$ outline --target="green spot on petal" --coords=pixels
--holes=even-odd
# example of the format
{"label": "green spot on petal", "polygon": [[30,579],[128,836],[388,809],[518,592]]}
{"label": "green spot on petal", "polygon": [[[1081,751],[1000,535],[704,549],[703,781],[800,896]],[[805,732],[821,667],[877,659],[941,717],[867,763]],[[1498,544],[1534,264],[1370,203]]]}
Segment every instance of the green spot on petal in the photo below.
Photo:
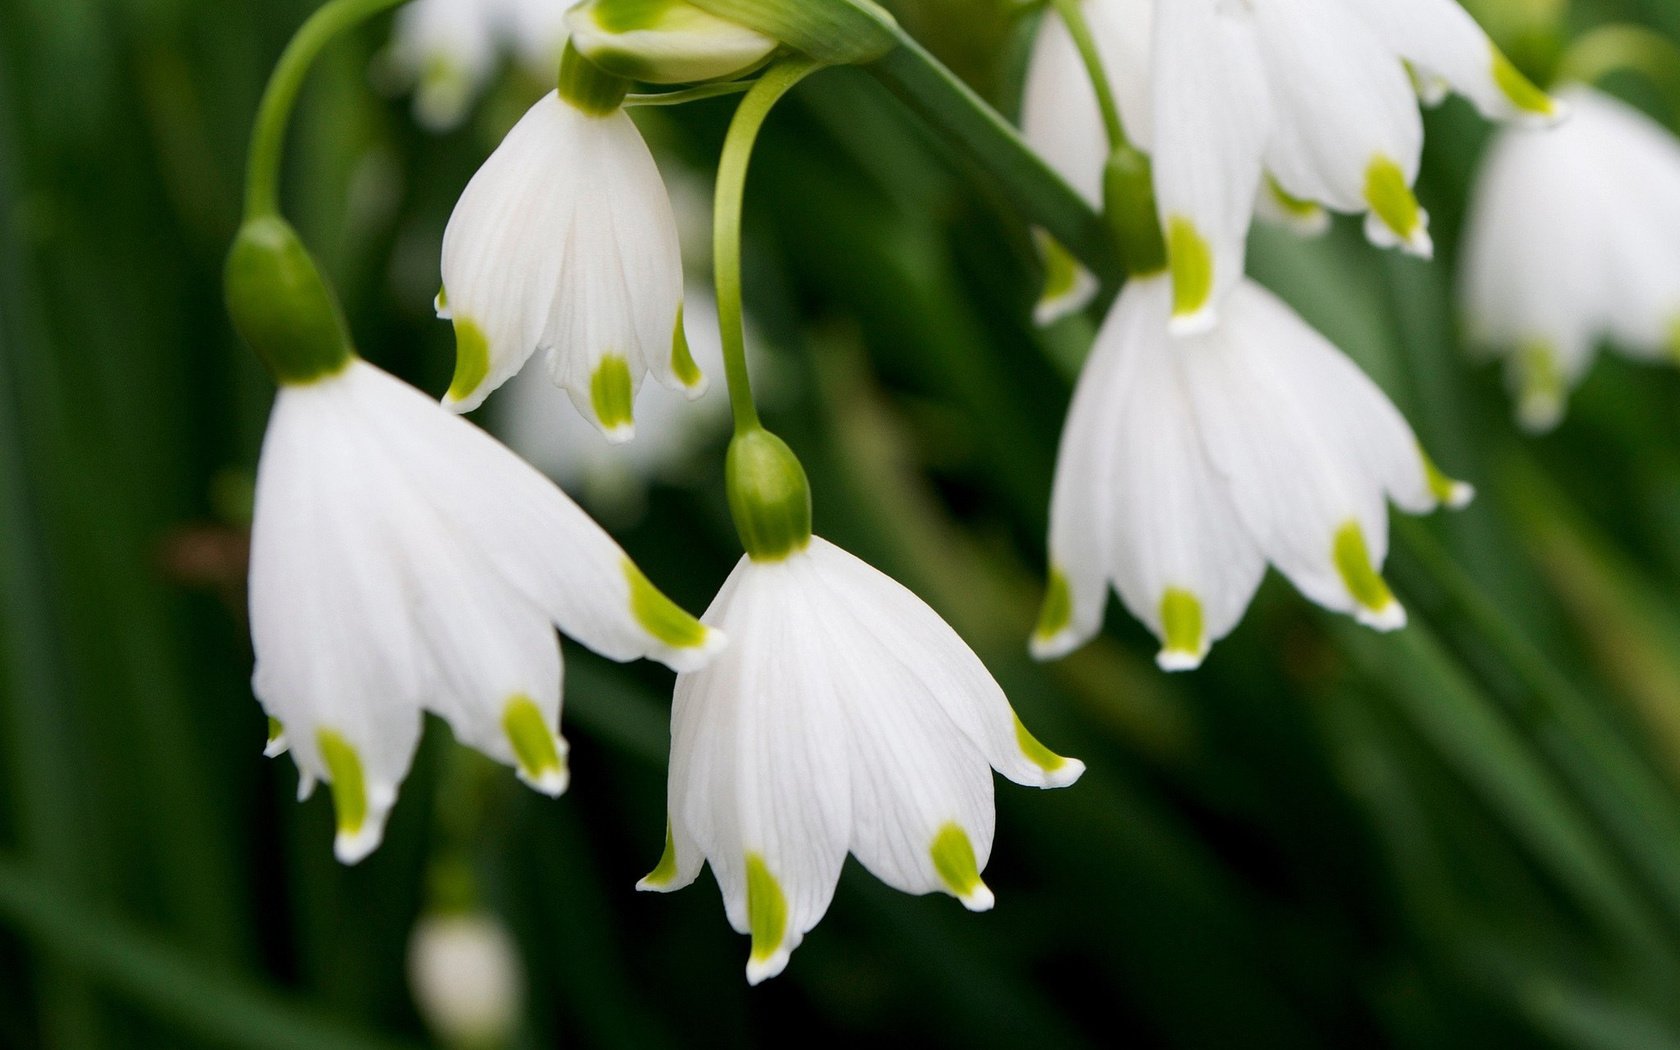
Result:
{"label": "green spot on petal", "polygon": [[524,777],[533,784],[554,783],[563,784],[566,768],[553,734],[536,703],[521,693],[509,699],[503,713],[502,726]]}
{"label": "green spot on petal", "polygon": [[644,885],[655,887],[666,886],[674,880],[678,872],[676,851],[672,827],[668,820],[663,853],[657,865],[642,881]]}
{"label": "green spot on petal", "polygon": [[708,637],[708,629],[699,621],[678,606],[651,584],[635,564],[627,558],[623,561],[623,570],[629,585],[631,611],[639,625],[661,643],[675,649],[690,649],[703,647]]}
{"label": "green spot on petal", "polygon": [[1212,249],[1208,241],[1198,231],[1193,222],[1181,215],[1169,220],[1167,239],[1170,271],[1173,282],[1173,315],[1179,317],[1192,315],[1205,308],[1213,292],[1214,264]]}
{"label": "green spot on petal", "polygon": [[956,823],[947,823],[933,840],[930,852],[934,867],[941,880],[954,896],[967,900],[984,890],[972,844],[966,832]]}
{"label": "green spot on petal", "polygon": [[777,881],[769,870],[763,857],[756,853],[748,853],[745,859],[747,880],[747,911],[752,943],[751,962],[764,963],[774,956],[781,947],[786,933],[788,912],[787,903]]}
{"label": "green spot on petal", "polygon": [[686,333],[684,322],[684,307],[679,304],[673,332],[671,366],[676,377],[687,387],[693,387],[702,382],[704,375],[694,360]]}
{"label": "green spot on petal", "polygon": [[1516,109],[1526,112],[1549,117],[1556,112],[1556,105],[1550,96],[1538,87],[1514,65],[1506,55],[1497,48],[1493,48],[1492,75],[1497,86]]}
{"label": "green spot on petal", "polygon": [[1347,590],[1359,606],[1372,612],[1380,612],[1388,609],[1396,603],[1390,589],[1373,565],[1365,538],[1358,523],[1350,520],[1335,533],[1333,545],[1333,560]]}
{"label": "green spot on petal", "polygon": [[1370,163],[1366,173],[1365,196],[1371,210],[1402,242],[1411,242],[1421,232],[1422,211],[1400,166],[1388,156],[1376,155]]}
{"label": "green spot on petal", "polygon": [[1046,641],[1057,636],[1071,624],[1073,612],[1071,589],[1068,579],[1060,569],[1052,568],[1049,576],[1047,590],[1034,634],[1039,641]]}
{"label": "green spot on petal", "polygon": [[1534,340],[1519,346],[1510,361],[1510,374],[1518,404],[1518,414],[1522,423],[1533,431],[1547,430],[1556,425],[1562,416],[1567,393],[1567,383],[1557,350],[1549,342]]}
{"label": "green spot on petal", "polygon": [[1274,204],[1291,219],[1303,224],[1318,221],[1324,214],[1321,206],[1312,201],[1297,197],[1287,191],[1269,172],[1266,176],[1266,190]]}
{"label": "green spot on petal", "polygon": [[1015,734],[1018,746],[1027,759],[1048,773],[1054,773],[1067,765],[1067,759],[1053,752],[1040,742],[1024,725],[1018,715],[1014,715]]}
{"label": "green spot on petal", "polygon": [[1081,269],[1078,261],[1058,240],[1041,230],[1034,230],[1034,239],[1044,267],[1045,275],[1041,304],[1058,303],[1072,295],[1079,286]]}
{"label": "green spot on petal", "polygon": [[608,431],[633,425],[633,406],[634,390],[628,362],[622,355],[608,354],[602,358],[591,379],[590,388],[592,407],[601,426]]}
{"label": "green spot on petal", "polygon": [[355,749],[336,731],[324,728],[317,731],[317,744],[321,759],[327,770],[337,818],[337,828],[340,836],[355,836],[363,829],[368,813],[365,780],[362,763]]}
{"label": "green spot on petal", "polygon": [[490,368],[490,349],[487,337],[479,326],[469,319],[456,317],[453,322],[457,345],[456,370],[447,394],[447,400],[459,402],[468,399],[478,390],[488,376]]}
{"label": "green spot on petal", "polygon": [[1205,650],[1205,632],[1203,610],[1198,597],[1186,590],[1170,587],[1163,594],[1160,611],[1164,640],[1164,649],[1167,653],[1199,659]]}
{"label": "green spot on petal", "polygon": [[270,744],[280,739],[284,734],[284,728],[282,723],[277,719],[269,716],[267,720],[268,730],[267,738]]}
{"label": "green spot on petal", "polygon": [[1457,501],[1463,498],[1468,490],[1461,484],[1444,473],[1420,444],[1418,451],[1424,470],[1427,484],[1433,497],[1441,504],[1451,506]]}

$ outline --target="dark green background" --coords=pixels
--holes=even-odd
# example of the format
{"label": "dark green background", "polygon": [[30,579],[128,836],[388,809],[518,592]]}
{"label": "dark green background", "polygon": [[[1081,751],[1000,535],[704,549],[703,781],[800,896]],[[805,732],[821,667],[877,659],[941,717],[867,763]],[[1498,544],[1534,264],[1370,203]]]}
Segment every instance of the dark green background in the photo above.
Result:
{"label": "dark green background", "polygon": [[[779,980],[750,991],[711,877],[670,898],[631,890],[659,853],[670,674],[648,664],[619,669],[567,646],[574,788],[557,803],[473,767],[434,723],[377,855],[348,871],[332,860],[327,798],[296,805],[291,763],[265,761],[242,607],[245,507],[271,387],[230,331],[219,302],[219,265],[236,223],[244,141],[268,67],[311,5],[297,0],[0,0],[0,1047],[355,1047],[425,1042],[403,978],[407,937],[437,857],[465,852],[488,905],[515,929],[532,980],[520,1047],[780,1044],[826,1032],[896,1045],[1680,1047],[1680,377],[1605,359],[1554,437],[1519,439],[1494,370],[1469,365],[1454,336],[1454,247],[1468,179],[1486,127],[1459,101],[1433,114],[1420,194],[1433,213],[1440,256],[1431,266],[1366,247],[1351,222],[1316,244],[1258,231],[1252,270],[1357,358],[1403,407],[1444,467],[1482,491],[1471,510],[1400,529],[1390,573],[1414,626],[1386,638],[1317,611],[1276,578],[1201,673],[1168,679],[1153,670],[1151,640],[1116,607],[1107,637],[1064,663],[1037,667],[1024,654],[1040,591],[1044,522],[1056,436],[1090,325],[1079,319],[1040,335],[1025,323],[1038,281],[1021,210],[939,147],[865,73],[828,72],[800,89],[768,129],[748,198],[748,302],[807,393],[773,419],[811,469],[819,531],[897,576],[940,609],[982,654],[1043,740],[1091,766],[1076,789],[1040,794],[1000,783],[995,912],[970,917],[951,899],[898,896],[849,866],[832,909]],[[439,239],[455,195],[538,86],[506,80],[461,131],[436,139],[367,85],[385,24],[334,45],[306,90],[292,137],[286,207],[339,286],[366,357],[433,392],[448,384],[450,337],[430,316]],[[648,519],[620,536],[651,577],[691,609],[703,609],[737,554],[721,493],[721,451],[693,489],[656,491]],[[1024,56],[1024,9],[1000,0],[910,0],[894,6],[917,35],[1006,109]],[[731,104],[716,100],[649,118],[662,155],[712,163]],[[1669,0],[1581,5],[1577,23],[1634,16],[1680,36],[1680,9]],[[1632,80],[1615,85],[1660,115],[1664,99]]]}

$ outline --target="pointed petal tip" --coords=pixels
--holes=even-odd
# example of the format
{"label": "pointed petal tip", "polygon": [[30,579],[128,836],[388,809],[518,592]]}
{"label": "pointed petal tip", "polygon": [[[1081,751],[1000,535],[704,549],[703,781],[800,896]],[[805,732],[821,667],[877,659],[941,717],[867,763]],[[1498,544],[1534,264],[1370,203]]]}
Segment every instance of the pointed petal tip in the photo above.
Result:
{"label": "pointed petal tip", "polygon": [[1518,425],[1531,436],[1539,436],[1554,430],[1561,422],[1564,416],[1564,403],[1562,398],[1547,394],[1537,394],[1523,397],[1519,402],[1516,411]]}
{"label": "pointed petal tip", "polygon": [[335,836],[334,853],[337,860],[347,866],[354,866],[375,851],[380,844],[382,836],[382,828],[375,822],[370,819],[354,832],[341,830]]}
{"label": "pointed petal tip", "polygon": [[298,802],[305,802],[312,796],[318,781],[314,775],[306,771],[299,770],[298,788],[296,797]]}
{"label": "pointed petal tip", "polygon": [[1477,494],[1475,487],[1469,483],[1454,480],[1443,503],[1448,509],[1459,510],[1469,506],[1474,500]]}
{"label": "pointed petal tip", "polygon": [[746,977],[749,985],[756,986],[764,981],[777,976],[785,970],[791,954],[785,947],[778,947],[774,952],[763,958],[751,957],[746,967]]}
{"label": "pointed petal tip", "polygon": [[1162,648],[1157,655],[1156,662],[1160,670],[1170,673],[1179,673],[1193,671],[1199,668],[1204,661],[1206,652],[1201,653],[1177,649]]}
{"label": "pointed petal tip", "polygon": [[633,440],[635,436],[635,426],[631,421],[610,426],[600,426],[600,430],[608,443],[614,445],[623,445]]}
{"label": "pointed petal tip", "polygon": [[276,758],[286,753],[290,747],[285,735],[281,734],[266,741],[263,751],[263,755],[268,758]]}
{"label": "pointed petal tip", "polygon": [[1382,633],[1389,633],[1402,629],[1407,625],[1408,619],[1405,609],[1398,601],[1392,600],[1377,609],[1361,607],[1354,612],[1355,619],[1360,623]]}
{"label": "pointed petal tip", "polygon": [[1078,759],[1061,756],[1062,764],[1053,770],[1046,770],[1041,787],[1045,789],[1056,789],[1071,786],[1083,776],[1087,768],[1084,762]]}
{"label": "pointed petal tip", "polygon": [[667,646],[654,657],[679,674],[703,670],[728,644],[728,637],[723,631],[707,626],[703,640],[697,645],[679,648]]}
{"label": "pointed petal tip", "polygon": [[1184,314],[1175,314],[1168,323],[1168,331],[1171,336],[1182,339],[1205,335],[1213,331],[1219,325],[1219,315],[1212,305],[1207,305],[1193,312]]}
{"label": "pointed petal tip", "polygon": [[957,898],[968,911],[977,913],[992,910],[995,905],[995,894],[982,882],[978,882],[966,893]]}
{"label": "pointed petal tip", "polygon": [[1038,662],[1047,662],[1061,659],[1081,647],[1087,639],[1069,627],[1049,635],[1033,635],[1029,643],[1029,654]]}
{"label": "pointed petal tip", "polygon": [[559,798],[569,789],[570,773],[566,766],[552,766],[533,776],[522,770],[517,771],[518,778],[525,784],[538,792],[551,798]]}
{"label": "pointed petal tip", "polygon": [[703,373],[692,383],[686,384],[682,388],[685,398],[691,402],[701,398],[709,391],[711,384],[710,378]]}

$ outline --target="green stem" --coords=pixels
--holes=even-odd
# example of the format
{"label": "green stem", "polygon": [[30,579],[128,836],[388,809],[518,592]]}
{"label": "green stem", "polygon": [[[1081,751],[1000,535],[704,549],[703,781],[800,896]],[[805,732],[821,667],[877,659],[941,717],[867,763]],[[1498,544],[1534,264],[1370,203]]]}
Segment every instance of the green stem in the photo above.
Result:
{"label": "green stem", "polygon": [[760,428],[746,363],[741,277],[741,227],[745,186],[752,152],[761,128],[776,103],[799,82],[822,66],[803,57],[781,60],[760,77],[738,107],[725,140],[717,176],[714,227],[714,268],[725,368],[736,435]]}
{"label": "green stem", "polygon": [[283,51],[262,97],[252,137],[247,168],[245,208],[245,220],[278,214],[278,188],[285,132],[301,86],[317,56],[331,39],[373,16],[401,4],[407,0],[330,0],[306,20]]}
{"label": "green stem", "polygon": [[635,94],[626,95],[623,105],[627,107],[657,107],[674,106],[707,99],[744,93],[752,88],[754,81],[730,81],[721,83],[705,84],[675,91]]}
{"label": "green stem", "polygon": [[1119,106],[1094,37],[1079,0],[1053,0],[1055,10],[1066,26],[1078,50],[1096,95],[1112,151],[1118,151],[1130,145]]}

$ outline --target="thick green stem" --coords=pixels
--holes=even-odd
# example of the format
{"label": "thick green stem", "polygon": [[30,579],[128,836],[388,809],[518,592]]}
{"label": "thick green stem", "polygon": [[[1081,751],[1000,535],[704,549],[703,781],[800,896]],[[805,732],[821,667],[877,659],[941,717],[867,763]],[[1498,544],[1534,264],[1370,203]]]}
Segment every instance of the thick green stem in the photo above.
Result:
{"label": "thick green stem", "polygon": [[1056,12],[1066,26],[1079,52],[1097,99],[1112,151],[1118,151],[1130,146],[1124,127],[1123,118],[1101,55],[1079,0],[1053,0]]}
{"label": "thick green stem", "polygon": [[741,226],[745,187],[752,152],[760,131],[771,110],[788,91],[822,66],[806,58],[789,58],[778,63],[764,73],[742,101],[728,131],[717,175],[714,228],[715,279],[728,391],[737,435],[760,428],[746,362],[741,277]]}
{"label": "thick green stem", "polygon": [[304,78],[324,46],[339,34],[384,11],[398,6],[407,0],[330,0],[307,20],[290,41],[272,73],[260,105],[250,147],[246,182],[245,219],[278,215],[278,187],[285,132]]}

